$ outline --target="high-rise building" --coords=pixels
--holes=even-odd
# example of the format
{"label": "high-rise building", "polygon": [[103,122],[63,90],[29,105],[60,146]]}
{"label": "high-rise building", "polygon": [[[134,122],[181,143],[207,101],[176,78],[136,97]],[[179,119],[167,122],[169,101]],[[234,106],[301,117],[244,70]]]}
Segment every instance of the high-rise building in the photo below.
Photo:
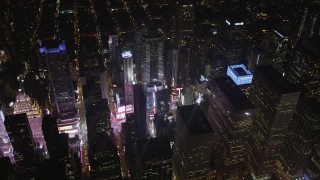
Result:
{"label": "high-rise building", "polygon": [[57,123],[57,118],[52,117],[49,115],[47,115],[43,117],[43,121],[42,126],[44,136],[47,146],[50,158],[50,159],[54,159],[58,161],[62,160],[66,160],[66,157],[68,157],[68,141],[65,140],[66,134],[62,133],[63,134],[59,134]]}
{"label": "high-rise building", "polygon": [[312,45],[312,42],[309,42],[305,40],[301,41],[303,42],[298,42],[298,43],[295,50],[292,54],[292,57],[290,61],[291,62],[286,65],[286,70],[284,74],[287,79],[292,83],[297,84],[301,84],[305,86],[307,90],[309,95],[314,96],[320,97],[320,66],[319,61],[318,50],[316,50],[316,46]]}
{"label": "high-rise building", "polygon": [[283,144],[284,138],[288,130],[289,123],[290,123],[300,94],[299,90],[293,85],[291,84],[275,70],[272,66],[268,65],[269,66],[261,66],[256,68],[249,96],[249,98],[256,108],[254,115],[254,120],[252,124],[252,131],[248,141],[248,166],[256,177],[269,177],[275,169],[275,164],[280,152],[280,150]]}
{"label": "high-rise building", "polygon": [[79,67],[80,79],[82,87],[85,110],[86,123],[88,131],[88,139],[89,143],[92,141],[98,132],[111,132],[110,115],[110,111],[112,111],[112,107],[109,106],[108,101],[112,101],[109,99],[114,97],[108,97],[108,86],[111,86],[111,82],[108,82],[107,73],[105,69],[102,57],[98,52],[98,43],[96,37],[81,37],[80,40]]}
{"label": "high-rise building", "polygon": [[194,103],[195,99],[195,89],[193,85],[188,85],[190,86],[185,86],[181,93],[181,101],[182,105],[190,105]]}
{"label": "high-rise building", "polygon": [[32,141],[32,133],[29,124],[27,115],[24,113],[22,114],[18,114],[5,116],[5,126],[11,141],[14,151],[14,156],[16,164],[27,172],[33,171],[37,159],[35,156],[34,147]]}
{"label": "high-rise building", "polygon": [[299,17],[298,17],[300,21],[297,31],[297,40],[301,38],[308,37],[314,37],[320,29],[318,28],[320,28],[319,23],[320,25],[319,12],[318,10],[320,5],[316,3],[316,1],[313,2],[305,3],[305,7],[304,7],[303,11],[300,11],[301,13]]}
{"label": "high-rise building", "polygon": [[44,139],[43,133],[42,130],[42,114],[41,109],[36,101],[32,100],[23,90],[19,89],[19,92],[17,93],[16,102],[14,105],[14,114],[21,114],[26,113],[28,118],[29,125],[31,129],[32,136],[32,140],[36,147],[44,150],[44,153],[47,152],[46,143]]}
{"label": "high-rise building", "polygon": [[134,79],[133,66],[133,58],[131,50],[125,49],[122,52],[123,65],[124,73],[124,83],[127,84],[131,84],[133,83],[135,78]]}
{"label": "high-rise building", "polygon": [[266,39],[263,43],[263,47],[269,55],[270,61],[269,63],[273,65],[279,72],[283,73],[284,71],[284,62],[285,62],[288,51],[289,41],[288,33],[285,31],[281,29],[275,29],[273,30],[268,32]]}
{"label": "high-rise building", "polygon": [[64,133],[68,133],[71,137],[79,133],[78,126],[78,117],[77,113],[75,95],[69,69],[69,64],[68,57],[66,51],[65,42],[57,39],[52,40],[40,41],[40,53],[42,54],[44,63],[48,72],[50,83],[50,87],[51,99],[53,106],[53,114],[58,117],[58,123],[59,131]]}
{"label": "high-rise building", "polygon": [[214,152],[213,160],[217,168],[218,172],[223,179],[238,179],[242,171],[241,167],[245,167],[245,152],[246,144],[249,136],[249,132],[253,120],[253,116],[255,108],[246,96],[242,93],[240,88],[233,81],[229,76],[213,79],[212,90],[213,95],[210,100],[208,119],[214,131],[215,139],[213,148]]}
{"label": "high-rise building", "polygon": [[[190,48],[191,52],[190,53],[190,59],[188,65],[188,71],[189,77],[191,77],[193,78],[200,75],[200,74],[205,72],[206,66],[207,65],[209,64],[209,60],[208,56],[210,51],[213,47],[215,43],[210,37],[206,36],[205,37],[198,35],[198,36],[194,38]],[[225,67],[221,69],[226,69],[226,67]]]}
{"label": "high-rise building", "polygon": [[178,58],[179,57],[178,52],[179,54],[179,49],[175,48],[174,48],[167,51],[167,56],[166,58],[168,59],[166,63],[166,67],[165,71],[166,77],[165,75],[166,84],[173,86],[171,87],[176,87],[177,85],[176,81],[177,77]]}
{"label": "high-rise building", "polygon": [[141,65],[141,70],[143,70],[143,83],[148,83],[157,81],[163,83],[164,81],[164,39],[162,34],[156,29],[149,29],[147,33],[147,34],[144,35],[143,42],[143,61]]}
{"label": "high-rise building", "polygon": [[3,179],[17,179],[17,177],[16,173],[14,169],[14,167],[11,162],[9,157],[1,157],[0,160],[0,169],[1,167],[0,178]]}
{"label": "high-rise building", "polygon": [[147,134],[146,112],[146,97],[144,93],[144,90],[143,85],[139,84],[137,84],[133,86],[133,90],[134,106],[134,114],[135,120],[136,134],[138,138],[145,138]]}
{"label": "high-rise building", "polygon": [[253,72],[256,66],[266,65],[270,64],[267,54],[268,54],[266,50],[259,47],[253,47],[253,48],[249,50],[249,54],[247,58],[248,64],[248,69]]}
{"label": "high-rise building", "polygon": [[210,160],[212,152],[214,136],[213,131],[203,111],[201,110],[199,105],[195,104],[193,105],[183,106],[179,106],[177,110],[176,129],[174,145],[173,166],[173,170],[175,178],[179,180],[194,179],[204,179],[207,177],[210,167]]}
{"label": "high-rise building", "polygon": [[211,65],[212,75],[215,78],[219,77],[223,77],[226,76],[227,68],[228,66],[228,62],[227,62],[225,57],[222,55],[216,55]]}
{"label": "high-rise building", "polygon": [[93,179],[121,179],[120,160],[118,154],[117,149],[115,145],[107,134],[103,133],[99,134],[98,134],[93,143],[89,151],[90,153],[91,177]]}
{"label": "high-rise building", "polygon": [[[128,48],[124,48],[122,52],[123,67],[124,75],[124,89],[125,99],[126,113],[128,112],[132,113],[133,111],[132,104],[133,106],[133,84],[136,83],[136,78],[134,72],[133,58],[132,51]],[[129,109],[126,107],[130,107]]]}
{"label": "high-rise building", "polygon": [[1,155],[5,157],[9,157],[12,163],[15,163],[15,161],[13,153],[13,148],[9,137],[4,123],[5,119],[5,117],[2,111],[0,109],[0,157]]}
{"label": "high-rise building", "polygon": [[304,178],[317,179],[319,179],[320,177],[320,169],[319,165],[320,161],[320,146],[318,145],[315,150],[313,155],[312,156],[310,164],[308,164],[308,166],[306,170],[306,173],[304,174]]}
{"label": "high-rise building", "polygon": [[143,36],[146,32],[146,28],[144,23],[143,22],[142,27],[138,27],[140,28],[135,32],[135,41],[134,54],[133,59],[134,57],[135,71],[136,81],[139,82],[141,82],[143,79],[143,72],[142,65],[144,61],[143,54]]}
{"label": "high-rise building", "polygon": [[108,42],[109,46],[109,50],[110,60],[113,61],[119,61],[120,59],[120,49],[118,43],[118,35],[109,35],[109,39]]}
{"label": "high-rise building", "polygon": [[7,63],[9,60],[10,62],[10,53],[6,50],[5,49],[1,49],[0,52],[0,72],[4,70],[4,66],[6,62]]}
{"label": "high-rise building", "polygon": [[319,132],[320,126],[320,102],[319,102],[313,98],[309,98],[301,97],[297,105],[297,107],[293,115],[293,120],[289,127],[289,131],[284,142],[284,145],[281,150],[281,155],[279,160],[284,171],[293,177],[299,176],[303,176],[308,166],[312,160],[312,155],[316,152],[316,148],[320,142],[320,136]]}
{"label": "high-rise building", "polygon": [[152,136],[153,137],[155,137],[156,131],[155,133],[154,120],[154,115],[157,111],[157,105],[156,101],[157,101],[156,93],[161,90],[163,89],[163,87],[162,83],[158,82],[154,82],[147,84],[146,89],[146,94],[145,92],[146,98],[146,119],[148,131],[148,134]]}
{"label": "high-rise building", "polygon": [[67,171],[66,163],[62,161],[58,161],[54,159],[46,159],[48,160],[44,160],[38,167],[37,170],[37,174],[35,179],[67,179],[67,175],[66,171]]}
{"label": "high-rise building", "polygon": [[194,13],[194,7],[192,2],[190,1],[181,1],[177,6],[177,13],[175,17],[175,43],[179,46],[183,46],[187,44],[191,39],[191,36],[193,32],[194,28],[194,18],[195,20]]}
{"label": "high-rise building", "polygon": [[242,59],[242,56],[244,56],[244,52],[246,47],[246,30],[247,26],[244,15],[240,13],[234,12],[226,12],[227,16],[222,20],[220,29],[219,42],[219,53],[225,57],[229,65],[237,64],[241,63]]}
{"label": "high-rise building", "polygon": [[173,152],[172,147],[168,138],[166,137],[156,137],[158,138],[144,139],[137,140],[136,145],[136,156],[135,175],[136,179],[154,179],[163,180],[172,179],[172,162]]}
{"label": "high-rise building", "polygon": [[171,86],[175,88],[178,87],[183,87],[187,82],[189,74],[188,68],[189,66],[190,52],[190,48],[186,47],[183,47],[179,49],[174,49],[170,51],[169,52],[169,56],[170,58],[172,71],[171,72]]}

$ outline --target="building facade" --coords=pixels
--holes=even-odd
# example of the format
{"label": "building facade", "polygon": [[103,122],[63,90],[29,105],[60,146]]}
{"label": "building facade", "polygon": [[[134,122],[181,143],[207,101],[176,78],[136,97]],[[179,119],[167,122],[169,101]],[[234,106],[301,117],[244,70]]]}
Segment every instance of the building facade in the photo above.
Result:
{"label": "building facade", "polygon": [[297,107],[293,115],[293,120],[290,125],[290,130],[287,136],[282,149],[281,150],[281,154],[279,161],[285,172],[288,172],[289,175],[293,177],[299,176],[303,176],[308,166],[312,161],[312,155],[316,153],[316,149],[320,142],[320,135],[319,131],[320,127],[319,120],[320,122],[320,103],[316,99],[312,98],[301,97],[298,102]]}
{"label": "building facade", "polygon": [[255,176],[259,178],[262,177],[270,177],[274,170],[275,170],[277,158],[279,157],[280,150],[283,144],[284,138],[288,130],[300,93],[295,86],[291,84],[285,79],[271,66],[262,66],[255,69],[254,77],[249,95],[249,98],[256,108],[254,115],[254,120],[252,124],[252,131],[248,141],[248,166]]}
{"label": "building facade", "polygon": [[21,114],[26,113],[27,115],[28,120],[32,135],[32,140],[36,147],[44,150],[44,152],[47,152],[46,143],[43,135],[42,128],[42,114],[41,109],[36,101],[32,100],[24,91],[20,89],[18,93],[16,98],[16,102],[14,106],[14,114]]}
{"label": "building facade", "polygon": [[164,39],[162,34],[158,30],[150,29],[146,35],[145,33],[143,44],[143,62],[141,65],[141,69],[143,72],[143,83],[147,83],[159,81],[157,82],[164,82]]}
{"label": "building facade", "polygon": [[230,77],[224,77],[222,78],[217,78],[213,79],[213,95],[210,100],[208,119],[211,125],[214,130],[215,138],[213,149],[214,149],[214,153],[213,159],[218,171],[218,172],[223,179],[238,179],[243,170],[240,168],[245,166],[245,150],[253,118],[255,108],[252,104],[242,92],[240,88],[232,81]]}
{"label": "building facade", "polygon": [[66,49],[65,42],[57,39],[52,39],[54,40],[39,41],[41,54],[48,73],[50,84],[50,90],[51,102],[53,105],[53,114],[58,117],[58,122],[59,131],[63,133],[67,133],[72,137],[79,133],[78,125],[79,123],[79,119],[77,114],[75,94],[70,74],[69,65],[68,55],[66,53]]}
{"label": "building facade", "polygon": [[173,166],[174,170],[174,175],[177,180],[198,179],[204,179],[207,177],[210,167],[210,161],[212,152],[214,136],[213,131],[206,117],[203,112],[198,105],[194,104],[194,105],[183,106],[179,106],[177,110],[176,129],[174,145]]}
{"label": "building facade", "polygon": [[169,139],[165,137],[156,137],[158,138],[146,139],[141,139],[136,142],[136,167],[135,165],[136,170],[135,175],[136,179],[154,179],[163,180],[172,179],[172,160],[173,152],[170,143]]}
{"label": "building facade", "polygon": [[107,134],[103,133],[100,133],[95,139],[95,140],[90,148],[90,158],[91,172],[90,174],[92,179],[117,179],[115,180],[121,179],[120,161],[116,146],[115,145]]}

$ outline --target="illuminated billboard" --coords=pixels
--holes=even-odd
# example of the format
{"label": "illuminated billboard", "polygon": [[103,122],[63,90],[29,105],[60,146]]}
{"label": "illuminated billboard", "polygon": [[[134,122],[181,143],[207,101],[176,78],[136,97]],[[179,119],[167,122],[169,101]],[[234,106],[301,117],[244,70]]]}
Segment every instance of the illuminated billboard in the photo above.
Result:
{"label": "illuminated billboard", "polygon": [[240,65],[234,65],[228,66],[227,73],[227,75],[231,77],[231,78],[237,85],[250,84],[252,81],[253,76],[251,72],[242,64],[238,64]]}

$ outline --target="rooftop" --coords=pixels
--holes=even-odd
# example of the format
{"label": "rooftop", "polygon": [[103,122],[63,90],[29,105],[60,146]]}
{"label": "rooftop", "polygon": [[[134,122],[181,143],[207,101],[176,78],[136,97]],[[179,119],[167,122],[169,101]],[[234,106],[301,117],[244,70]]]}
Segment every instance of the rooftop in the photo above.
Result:
{"label": "rooftop", "polygon": [[137,140],[137,146],[138,154],[140,155],[141,159],[145,160],[149,159],[162,157],[165,156],[172,156],[173,151],[170,145],[170,142],[168,138],[167,137],[159,136],[161,137],[146,139],[141,139]]}
{"label": "rooftop", "polygon": [[202,110],[201,110],[199,105],[195,104],[191,105],[183,106],[179,106],[178,108],[178,112],[181,115],[182,119],[185,123],[191,136],[202,135],[202,134],[213,133],[213,130],[208,121],[205,115]]}
{"label": "rooftop", "polygon": [[92,149],[93,153],[103,152],[108,151],[112,151],[110,152],[116,153],[117,151],[115,145],[111,139],[107,134],[101,133],[97,135],[92,145]]}
{"label": "rooftop", "polygon": [[230,25],[230,24],[233,25],[244,25],[245,19],[246,21],[246,16],[243,12],[239,12],[229,11],[230,12],[225,12],[226,16],[225,15],[226,23]]}
{"label": "rooftop", "polygon": [[229,66],[235,73],[237,76],[253,75],[252,74],[243,64],[238,64],[240,65],[233,65]]}
{"label": "rooftop", "polygon": [[305,97],[304,99],[305,103],[307,103],[309,108],[316,114],[320,114],[320,104],[319,100],[318,102],[316,98],[312,97]]}
{"label": "rooftop", "polygon": [[243,94],[241,90],[234,82],[229,76],[225,76],[227,77],[215,78],[214,81],[220,88],[234,108],[239,111],[249,109],[255,108],[254,107],[249,99]]}
{"label": "rooftop", "polygon": [[299,90],[297,86],[292,84],[283,77],[274,67],[270,65],[265,65],[267,66],[261,66],[256,68],[255,73],[256,74],[260,74],[269,86],[270,86],[275,90],[282,94],[285,94],[299,92]]}
{"label": "rooftop", "polygon": [[47,39],[49,40],[45,40],[41,42],[41,47],[45,47],[49,49],[52,48],[59,48],[59,45],[64,42],[59,39]]}

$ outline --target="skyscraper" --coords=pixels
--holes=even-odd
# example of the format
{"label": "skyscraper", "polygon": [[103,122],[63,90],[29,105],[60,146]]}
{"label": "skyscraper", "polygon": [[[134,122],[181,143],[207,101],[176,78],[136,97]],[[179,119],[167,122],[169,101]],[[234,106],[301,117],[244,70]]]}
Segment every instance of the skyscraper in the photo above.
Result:
{"label": "skyscraper", "polygon": [[238,64],[242,61],[242,56],[244,55],[244,51],[246,47],[246,28],[247,26],[244,15],[240,13],[236,12],[226,12],[227,16],[222,19],[220,30],[219,41],[219,53],[225,57],[229,65]]}
{"label": "skyscraper", "polygon": [[48,115],[47,115],[43,117],[43,121],[42,126],[44,137],[47,144],[47,146],[50,158],[58,161],[62,161],[60,160],[66,161],[66,160],[68,156],[68,145],[69,147],[68,139],[65,138],[67,134],[63,133],[59,134],[57,123],[57,118],[52,117]]}
{"label": "skyscraper", "polygon": [[5,119],[5,117],[2,111],[0,109],[0,154],[5,157],[9,157],[12,163],[15,163],[15,160],[13,154],[13,148],[9,137],[4,123]]}
{"label": "skyscraper", "polygon": [[252,104],[242,92],[240,88],[235,84],[231,78],[227,76],[228,77],[217,78],[213,79],[213,86],[212,84],[213,95],[210,100],[208,119],[214,131],[215,136],[213,158],[215,166],[216,165],[218,172],[223,179],[238,179],[241,172],[241,167],[244,167],[245,161],[245,150],[253,118],[253,114],[255,109]]}
{"label": "skyscraper", "polygon": [[90,154],[91,174],[91,178],[94,179],[121,179],[120,162],[119,155],[118,157],[117,149],[115,145],[107,134],[103,133],[99,134],[98,134],[93,143],[90,149]]}
{"label": "skyscraper", "polygon": [[198,105],[194,104],[195,105],[179,106],[177,110],[176,129],[174,145],[173,165],[175,178],[179,180],[194,179],[205,179],[209,171],[210,165],[210,160],[212,152],[214,136],[213,131],[206,117],[203,112]]}
{"label": "skyscraper", "polygon": [[291,122],[293,113],[295,108],[300,94],[299,90],[280,75],[271,65],[265,66],[257,67],[255,71],[250,93],[249,94],[249,98],[256,108],[254,115],[254,120],[252,124],[252,131],[248,141],[248,164],[254,175],[258,177],[269,177],[275,169],[275,164],[284,140],[284,138],[288,130],[289,123]]}
{"label": "skyscraper", "polygon": [[312,179],[319,179],[320,177],[320,169],[319,165],[320,161],[320,146],[318,145],[312,156],[310,164],[308,164],[308,166],[306,170],[306,174],[305,172],[304,177],[306,177]]}
{"label": "skyscraper", "polygon": [[175,41],[178,46],[183,46],[187,44],[191,39],[191,36],[193,32],[194,28],[194,18],[195,20],[194,13],[194,7],[192,2],[190,1],[184,0],[186,1],[181,1],[177,6],[177,13],[175,17]]}
{"label": "skyscraper", "polygon": [[31,128],[32,138],[33,143],[37,146],[37,148],[43,149],[46,153],[47,151],[46,146],[46,142],[45,142],[42,130],[42,113],[40,108],[37,102],[32,100],[23,90],[19,89],[19,92],[17,93],[16,102],[14,106],[14,114],[21,114],[26,113],[27,115],[28,120],[30,128]]}
{"label": "skyscraper", "polygon": [[17,177],[16,173],[14,169],[14,167],[10,161],[10,158],[8,157],[1,157],[0,160],[0,169],[1,167],[0,178],[3,179],[17,179]]}
{"label": "skyscraper", "polygon": [[33,171],[34,166],[35,168],[36,159],[35,155],[34,148],[31,137],[32,137],[32,135],[27,116],[25,113],[21,114],[11,115],[5,116],[5,123],[6,129],[10,138],[14,151],[14,156],[16,164],[27,172]]}
{"label": "skyscraper", "polygon": [[137,84],[133,86],[133,90],[134,106],[135,128],[136,126],[136,136],[139,138],[146,138],[147,133],[146,114],[147,114],[146,111],[147,107],[146,106],[146,97],[144,93],[144,90],[143,85],[139,84]]}
{"label": "skyscraper", "polygon": [[141,65],[141,70],[143,70],[143,83],[148,83],[157,81],[163,83],[164,79],[164,59],[163,55],[164,47],[164,39],[162,34],[156,29],[149,29],[147,33],[147,34],[144,35],[143,46],[143,57],[144,59]]}
{"label": "skyscraper", "polygon": [[289,127],[289,131],[284,142],[284,146],[282,147],[279,161],[281,166],[283,167],[283,170],[293,177],[301,176],[302,177],[306,170],[308,166],[313,160],[311,159],[312,155],[316,153],[316,148],[320,142],[320,135],[319,131],[320,127],[320,102],[313,98],[300,97],[297,107],[293,115],[293,120]]}
{"label": "skyscraper", "polygon": [[50,87],[51,99],[53,106],[53,114],[58,117],[58,126],[60,132],[69,133],[70,136],[73,136],[79,132],[78,127],[78,117],[77,113],[75,95],[73,86],[70,74],[68,57],[66,51],[65,42],[58,39],[54,39],[52,40],[40,41],[40,52],[42,55],[44,63],[48,72],[50,83]]}
{"label": "skyscraper", "polygon": [[303,84],[306,88],[308,92],[308,95],[320,97],[320,69],[319,56],[319,52],[313,42],[305,40],[300,41],[302,42],[298,42],[292,54],[290,63],[287,64],[285,73],[284,74],[287,79],[292,83],[297,84]]}
{"label": "skyscraper", "polygon": [[108,39],[109,48],[110,60],[112,61],[116,61],[120,60],[120,51],[118,43],[118,35],[109,35],[109,41]]}
{"label": "skyscraper", "polygon": [[307,2],[309,3],[305,3],[305,7],[304,7],[303,11],[299,12],[301,13],[299,17],[300,23],[297,30],[297,40],[301,38],[308,37],[312,37],[316,35],[316,32],[318,32],[320,27],[319,26],[320,19],[319,18],[319,10],[318,12],[319,6],[319,2],[318,4],[315,2]]}
{"label": "skyscraper", "polygon": [[134,57],[135,70],[136,78],[137,82],[141,82],[143,79],[143,72],[142,65],[144,61],[143,54],[143,36],[146,32],[147,31],[144,22],[141,27],[140,26],[138,30],[136,30],[135,35],[135,43],[134,54],[133,59]]}
{"label": "skyscraper", "polygon": [[182,87],[185,85],[186,85],[189,75],[188,66],[189,68],[190,52],[190,48],[186,47],[182,47],[182,48],[170,50],[169,53],[169,61],[171,61],[171,68],[172,68],[170,76],[172,77],[171,80],[171,84],[174,88],[178,87]]}
{"label": "skyscraper", "polygon": [[133,58],[131,50],[127,49],[123,49],[122,54],[123,63],[124,75],[124,83],[127,84],[132,84],[134,82],[133,65]]}
{"label": "skyscraper", "polygon": [[172,160],[173,152],[170,143],[169,139],[166,137],[156,137],[158,138],[144,139],[137,140],[136,145],[136,161],[135,170],[136,168],[135,175],[136,179],[154,179],[163,180],[172,179]]}
{"label": "skyscraper", "polygon": [[267,33],[267,39],[262,43],[264,48],[268,54],[271,61],[268,63],[273,64],[273,65],[279,72],[283,73],[284,71],[284,66],[283,66],[288,52],[289,44],[288,39],[289,41],[288,34],[288,33],[280,28],[279,29],[275,29]]}
{"label": "skyscraper", "polygon": [[109,85],[110,86],[112,85],[107,80],[107,76],[102,57],[98,52],[98,43],[96,37],[81,37],[80,42],[79,67],[80,78],[83,92],[83,97],[84,101],[85,109],[86,122],[88,131],[88,140],[90,144],[98,132],[111,132],[110,116],[110,112],[109,108],[112,110],[108,103],[108,99],[114,97],[108,97],[107,90]]}

